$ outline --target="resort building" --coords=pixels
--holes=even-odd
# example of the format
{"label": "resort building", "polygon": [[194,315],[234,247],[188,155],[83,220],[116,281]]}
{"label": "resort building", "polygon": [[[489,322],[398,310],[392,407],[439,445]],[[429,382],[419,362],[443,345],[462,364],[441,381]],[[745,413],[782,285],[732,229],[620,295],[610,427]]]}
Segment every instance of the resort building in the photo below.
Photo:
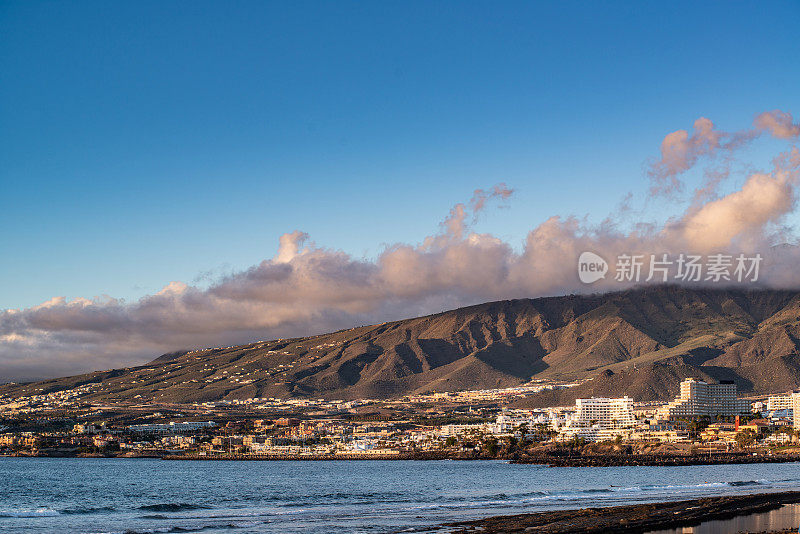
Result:
{"label": "resort building", "polygon": [[791,395],[792,402],[793,416],[793,427],[796,431],[800,429],[800,392],[796,392]]}
{"label": "resort building", "polygon": [[621,428],[633,426],[635,422],[633,399],[627,396],[620,398],[593,398],[576,400],[576,413],[571,422],[576,426],[586,427],[597,425],[603,428]]}
{"label": "resort building", "polygon": [[146,424],[130,425],[128,428],[131,432],[145,434],[158,434],[162,435],[193,432],[214,427],[216,423],[212,421],[194,421],[190,422],[172,422],[161,424]]}
{"label": "resort building", "polygon": [[635,419],[633,399],[627,396],[622,398],[593,398],[576,400],[576,413],[559,432],[558,440],[568,440],[574,438],[579,438],[589,441],[597,441],[610,439],[631,433],[636,421]]}
{"label": "resort building", "polygon": [[713,417],[718,415],[729,416],[750,412],[750,401],[738,399],[736,385],[731,381],[722,381],[718,383],[709,383],[691,378],[689,378],[680,383],[680,396],[665,406],[658,410],[658,419],[669,420],[706,416]]}
{"label": "resort building", "polygon": [[74,425],[73,432],[79,434],[95,434],[102,433],[106,431],[106,422],[96,423],[89,423],[85,422]]}
{"label": "resort building", "polygon": [[530,433],[538,427],[547,426],[545,427],[556,429],[566,423],[565,416],[552,409],[546,410],[504,410],[497,417],[492,432],[495,434],[510,434],[526,429]]}
{"label": "resort building", "polygon": [[792,394],[790,391],[788,394],[771,396],[768,398],[767,405],[767,411],[774,411],[792,409]]}

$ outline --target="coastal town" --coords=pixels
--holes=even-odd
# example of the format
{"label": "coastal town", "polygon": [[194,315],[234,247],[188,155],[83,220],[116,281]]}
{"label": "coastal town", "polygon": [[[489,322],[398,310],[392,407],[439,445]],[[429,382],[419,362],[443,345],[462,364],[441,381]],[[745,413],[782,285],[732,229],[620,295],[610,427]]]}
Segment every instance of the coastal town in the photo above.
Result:
{"label": "coastal town", "polygon": [[638,402],[632,398],[578,398],[573,405],[536,408],[520,407],[530,395],[552,389],[566,389],[576,384],[532,383],[513,388],[434,393],[409,396],[395,400],[345,400],[256,398],[185,404],[105,405],[81,401],[96,387],[91,383],[71,390],[36,394],[19,398],[0,398],[0,456],[157,457],[168,459],[342,459],[510,458],[525,461],[526,455],[557,455],[559,451],[583,449],[657,455],[735,454],[765,458],[791,455],[797,450],[800,425],[800,393],[795,392],[756,398],[740,398],[733,382],[708,383],[690,377],[679,384],[680,392],[670,403]]}

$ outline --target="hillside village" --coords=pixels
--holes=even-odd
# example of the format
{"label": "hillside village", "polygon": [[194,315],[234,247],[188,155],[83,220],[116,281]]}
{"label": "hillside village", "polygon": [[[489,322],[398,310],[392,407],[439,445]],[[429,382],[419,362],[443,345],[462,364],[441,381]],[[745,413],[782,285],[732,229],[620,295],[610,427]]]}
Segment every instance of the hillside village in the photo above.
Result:
{"label": "hillside village", "polygon": [[396,400],[251,399],[218,401],[178,405],[107,405],[84,402],[96,385],[85,385],[71,390],[16,398],[0,397],[0,454],[22,456],[101,456],[183,458],[296,459],[333,458],[509,458],[583,448],[674,455],[741,453],[769,456],[788,453],[797,447],[800,424],[800,392],[745,399],[739,397],[733,382],[708,383],[694,378],[681,381],[679,395],[670,402],[637,401],[627,396],[619,398],[594,397],[577,399],[573,405],[538,408],[516,407],[530,395],[547,390],[567,389],[578,384],[530,384],[519,387],[412,395]]}

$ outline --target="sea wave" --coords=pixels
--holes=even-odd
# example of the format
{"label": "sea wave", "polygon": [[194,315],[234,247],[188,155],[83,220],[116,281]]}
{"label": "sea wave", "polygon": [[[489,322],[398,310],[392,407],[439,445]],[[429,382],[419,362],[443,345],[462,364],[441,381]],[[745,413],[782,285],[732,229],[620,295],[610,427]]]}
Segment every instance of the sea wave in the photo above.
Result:
{"label": "sea wave", "polygon": [[211,509],[212,507],[200,504],[184,503],[156,503],[158,504],[143,505],[138,507],[139,510],[157,512],[176,512],[192,510]]}
{"label": "sea wave", "polygon": [[26,518],[49,517],[54,517],[60,515],[58,511],[46,508],[40,508],[33,510],[29,509],[7,510],[0,510],[0,518]]}
{"label": "sea wave", "polygon": [[77,506],[79,507],[68,508],[61,510],[61,513],[67,515],[79,515],[99,513],[106,512],[111,512],[115,510],[112,506],[96,507],[91,507]]}
{"label": "sea wave", "polygon": [[535,491],[523,493],[486,495],[483,499],[456,498],[447,501],[435,503],[417,503],[413,506],[401,508],[404,510],[453,510],[469,508],[478,508],[494,506],[522,506],[534,503],[552,501],[580,501],[596,498],[606,497],[616,500],[631,494],[658,494],[666,492],[673,493],[688,493],[710,489],[726,487],[759,486],[766,485],[764,481],[751,481],[713,482],[683,485],[648,485],[623,487],[591,488],[552,492],[544,491]]}
{"label": "sea wave", "polygon": [[232,523],[227,524],[212,524],[193,527],[183,527],[179,526],[165,527],[153,529],[133,530],[126,530],[118,534],[169,534],[188,533],[209,531],[226,530],[239,529],[243,527]]}

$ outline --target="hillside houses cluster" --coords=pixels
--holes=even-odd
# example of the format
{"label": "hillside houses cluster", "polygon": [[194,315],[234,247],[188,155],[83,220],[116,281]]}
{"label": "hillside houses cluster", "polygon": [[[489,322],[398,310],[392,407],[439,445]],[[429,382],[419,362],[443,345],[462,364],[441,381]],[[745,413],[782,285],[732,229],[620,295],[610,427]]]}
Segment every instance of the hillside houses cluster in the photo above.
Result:
{"label": "hillside houses cluster", "polygon": [[[680,394],[670,403],[637,403],[630,397],[577,399],[574,405],[536,409],[513,409],[503,405],[470,412],[473,421],[459,421],[431,424],[411,418],[357,420],[357,408],[377,404],[393,405],[426,402],[426,413],[435,412],[445,416],[463,412],[436,411],[434,402],[443,396],[389,401],[328,401],[320,399],[260,399],[244,405],[255,414],[266,405],[274,412],[284,410],[288,415],[275,418],[256,417],[236,421],[219,419],[164,421],[159,412],[151,415],[152,422],[129,424],[98,420],[77,422],[68,429],[43,431],[7,432],[0,434],[0,453],[11,454],[47,451],[116,451],[120,454],[174,454],[221,455],[228,454],[294,456],[363,455],[388,456],[421,451],[479,451],[491,441],[508,440],[548,443],[615,441],[640,442],[695,442],[713,445],[723,450],[747,444],[781,445],[794,442],[800,425],[800,392],[771,396],[755,403],[738,398],[735,384],[723,382],[715,384],[688,378],[680,384]],[[3,400],[3,413],[25,414],[39,406],[50,407],[60,401],[69,403],[92,390],[89,385],[80,391],[61,392],[60,396],[37,394],[25,399]],[[197,408],[221,410],[233,406],[241,407],[243,400],[195,404]],[[483,390],[479,398],[496,396],[498,390]],[[518,388],[506,394],[513,397],[519,393]],[[546,384],[531,387],[551,387]]]}

